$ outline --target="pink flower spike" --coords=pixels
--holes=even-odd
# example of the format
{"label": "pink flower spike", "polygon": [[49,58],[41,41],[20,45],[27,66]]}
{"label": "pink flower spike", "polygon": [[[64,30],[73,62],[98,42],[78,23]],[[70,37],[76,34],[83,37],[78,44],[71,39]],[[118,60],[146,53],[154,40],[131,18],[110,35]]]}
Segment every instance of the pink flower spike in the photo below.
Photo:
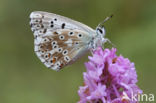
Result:
{"label": "pink flower spike", "polygon": [[85,63],[86,68],[87,72],[83,73],[84,79],[84,86],[81,86],[78,92],[78,93],[80,97],[80,101],[77,103],[138,103],[138,101],[132,101],[132,93],[138,95],[142,93],[142,91],[136,84],[138,80],[137,81],[137,76],[135,68],[134,63],[130,62],[131,61],[127,58],[122,57],[124,56],[117,56],[116,53],[116,48],[112,48],[111,50],[107,49],[104,50],[100,47],[95,50],[92,57],[90,55],[89,58],[90,62]]}

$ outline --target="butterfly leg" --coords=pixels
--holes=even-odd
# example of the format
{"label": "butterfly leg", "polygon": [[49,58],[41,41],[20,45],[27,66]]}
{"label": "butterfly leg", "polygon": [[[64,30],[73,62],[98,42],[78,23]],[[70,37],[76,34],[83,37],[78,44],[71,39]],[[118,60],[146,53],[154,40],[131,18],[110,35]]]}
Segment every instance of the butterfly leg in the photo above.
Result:
{"label": "butterfly leg", "polygon": [[[103,40],[102,41],[104,45],[107,41],[109,43],[114,47],[116,47],[116,45],[115,45],[107,38],[103,38]],[[103,47],[103,49],[104,49],[104,48]]]}

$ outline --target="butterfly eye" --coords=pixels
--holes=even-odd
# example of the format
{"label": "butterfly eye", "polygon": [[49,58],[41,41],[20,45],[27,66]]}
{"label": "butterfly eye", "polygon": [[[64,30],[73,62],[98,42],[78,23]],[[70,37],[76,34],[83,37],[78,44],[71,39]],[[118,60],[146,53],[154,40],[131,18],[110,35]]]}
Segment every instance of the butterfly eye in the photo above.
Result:
{"label": "butterfly eye", "polygon": [[100,34],[104,36],[105,35],[105,31],[104,27],[98,27],[96,30],[97,34]]}
{"label": "butterfly eye", "polygon": [[97,30],[102,34],[104,32],[100,29]]}

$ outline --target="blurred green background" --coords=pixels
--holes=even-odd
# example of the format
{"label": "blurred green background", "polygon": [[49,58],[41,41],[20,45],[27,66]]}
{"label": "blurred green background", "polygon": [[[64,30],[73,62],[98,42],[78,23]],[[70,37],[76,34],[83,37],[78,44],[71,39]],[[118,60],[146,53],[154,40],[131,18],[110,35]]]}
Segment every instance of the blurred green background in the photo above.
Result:
{"label": "blurred green background", "polygon": [[123,56],[128,58],[135,63],[136,68],[138,76],[138,84],[141,89],[147,94],[151,93],[156,94],[156,37],[156,0],[0,0],[0,103],[74,103],[78,101],[79,97],[77,93],[79,86],[83,84],[83,79],[82,72],[85,72],[84,62],[88,61],[87,55],[79,60],[75,63],[70,66],[64,68],[62,71],[58,72],[48,69],[42,64],[33,51],[34,47],[33,38],[33,34],[30,29],[29,24],[29,15],[32,11],[36,11],[38,10],[51,12],[65,16],[81,22],[90,26],[94,28],[107,16],[114,14],[114,16],[111,20],[106,22],[105,25],[107,37],[115,44],[118,50],[118,54],[122,54]]}

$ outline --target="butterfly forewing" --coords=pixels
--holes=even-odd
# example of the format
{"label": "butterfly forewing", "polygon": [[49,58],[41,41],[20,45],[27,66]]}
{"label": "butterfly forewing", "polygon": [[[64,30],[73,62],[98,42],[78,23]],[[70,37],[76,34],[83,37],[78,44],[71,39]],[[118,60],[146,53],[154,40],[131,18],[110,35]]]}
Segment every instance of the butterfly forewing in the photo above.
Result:
{"label": "butterfly forewing", "polygon": [[48,67],[55,70],[59,70],[65,66],[72,63],[78,58],[85,53],[88,49],[88,45],[89,43],[92,39],[95,32],[93,29],[81,23],[62,16],[51,13],[50,13],[38,11],[36,12],[32,12],[30,16],[30,22],[31,28],[34,33],[35,41],[34,39],[35,48],[34,48],[37,55],[42,62]]}
{"label": "butterfly forewing", "polygon": [[31,18],[30,24],[33,32],[36,32],[33,34],[38,35],[45,34],[45,32],[49,30],[62,29],[77,29],[89,32],[90,33],[94,33],[95,31],[91,28],[81,23],[70,19],[62,16],[51,13],[44,12],[40,11],[35,11],[37,12],[32,12],[30,15],[30,20]]}

